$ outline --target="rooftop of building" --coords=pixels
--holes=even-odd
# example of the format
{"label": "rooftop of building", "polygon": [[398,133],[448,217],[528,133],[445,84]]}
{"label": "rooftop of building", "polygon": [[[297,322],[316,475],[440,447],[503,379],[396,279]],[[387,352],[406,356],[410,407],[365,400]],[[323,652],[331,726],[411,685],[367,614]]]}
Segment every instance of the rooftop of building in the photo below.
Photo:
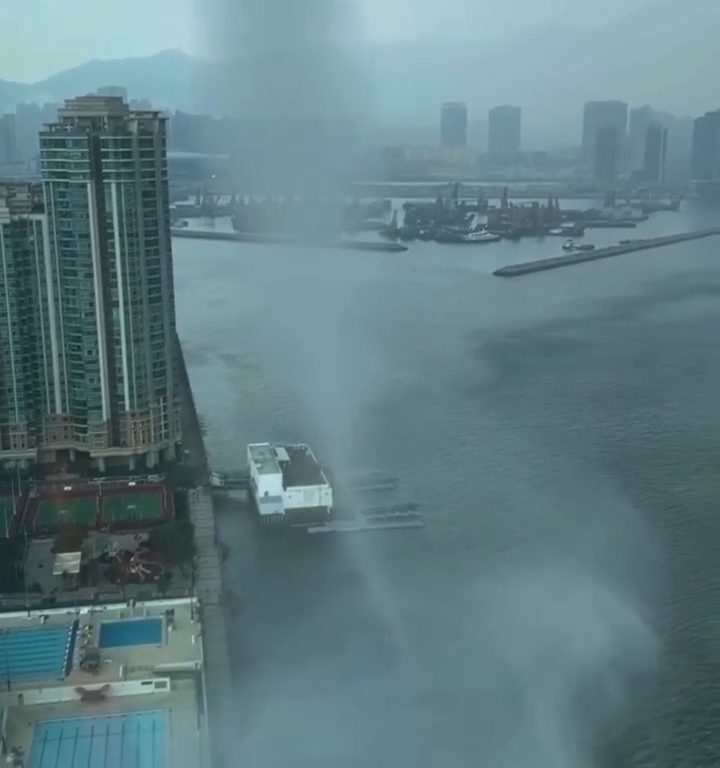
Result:
{"label": "rooftop of building", "polygon": [[111,95],[89,94],[82,96],[66,99],[63,106],[58,109],[57,120],[46,124],[41,134],[48,133],[68,132],[80,126],[89,125],[105,127],[118,125],[124,123],[127,119],[150,120],[154,121],[166,119],[159,110],[147,109],[133,109],[122,96]]}
{"label": "rooftop of building", "polygon": [[282,474],[284,487],[297,487],[328,484],[328,480],[309,446],[304,444],[292,444],[273,445],[268,443],[248,445],[249,455],[259,474]]}
{"label": "rooftop of building", "polygon": [[283,472],[284,483],[286,487],[295,487],[327,484],[327,479],[309,447],[305,445],[297,445],[293,446],[283,446],[288,459],[280,462]]}
{"label": "rooftop of building", "polygon": [[58,118],[70,117],[95,116],[99,114],[109,114],[119,116],[125,116],[129,114],[129,107],[123,97],[116,95],[90,94],[64,100],[64,105],[58,111]]}
{"label": "rooftop of building", "polygon": [[190,768],[206,764],[207,734],[203,713],[202,674],[203,658],[198,603],[192,598],[82,607],[71,610],[28,611],[0,614],[0,707],[6,711],[3,738],[8,749],[28,757],[27,764],[39,768],[74,768],[81,765],[93,768],[119,764],[126,768],[165,768],[170,765]]}

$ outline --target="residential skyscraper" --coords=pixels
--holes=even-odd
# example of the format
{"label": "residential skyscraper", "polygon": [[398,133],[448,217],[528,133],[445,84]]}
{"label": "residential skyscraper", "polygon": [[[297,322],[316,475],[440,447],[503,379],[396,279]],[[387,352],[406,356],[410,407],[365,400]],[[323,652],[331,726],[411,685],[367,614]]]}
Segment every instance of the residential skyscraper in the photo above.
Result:
{"label": "residential skyscraper", "polygon": [[586,103],[584,107],[583,120],[582,153],[584,162],[590,166],[596,158],[597,152],[597,140],[599,129],[608,128],[615,129],[617,140],[621,148],[624,144],[626,135],[628,118],[628,105],[621,101],[595,101]]}
{"label": "residential skyscraper", "polygon": [[694,121],[691,164],[691,178],[700,181],[708,181],[720,179],[720,109],[713,112],[709,112]]}
{"label": "residential skyscraper", "polygon": [[659,123],[653,123],[646,130],[644,148],[643,177],[645,181],[653,183],[658,183],[663,181],[665,177],[668,131],[666,127]]}
{"label": "residential skyscraper", "polygon": [[447,102],[442,105],[441,112],[441,142],[443,146],[450,147],[463,147],[467,145],[467,108],[465,102]]}
{"label": "residential skyscraper", "polygon": [[87,454],[101,469],[108,461],[134,467],[139,460],[152,467],[160,458],[173,456],[180,435],[177,389],[177,357],[167,175],[165,119],[156,111],[132,112],[121,97],[86,96],[66,101],[57,118],[40,134],[40,154],[48,237],[42,260],[47,320],[43,325],[51,356],[47,383],[51,395],[43,400],[44,416],[38,450],[51,461],[61,452]]}
{"label": "residential skyscraper", "polygon": [[502,162],[511,162],[517,160],[521,149],[521,107],[503,105],[495,107],[489,111],[488,134],[488,153],[491,161]]}
{"label": "residential skyscraper", "polygon": [[0,459],[3,463],[28,462],[36,458],[37,446],[43,441],[43,415],[52,410],[54,399],[51,344],[54,318],[50,313],[47,299],[48,281],[51,277],[48,268],[48,229],[42,203],[42,190],[40,186],[20,183],[0,183],[0,333]]}

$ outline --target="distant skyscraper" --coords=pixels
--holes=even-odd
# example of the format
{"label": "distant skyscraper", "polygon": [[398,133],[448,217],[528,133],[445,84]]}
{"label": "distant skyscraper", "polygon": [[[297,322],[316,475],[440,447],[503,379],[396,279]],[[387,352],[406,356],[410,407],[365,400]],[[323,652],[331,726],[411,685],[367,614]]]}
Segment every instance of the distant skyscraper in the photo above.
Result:
{"label": "distant skyscraper", "polygon": [[615,127],[603,126],[596,131],[595,140],[594,176],[597,181],[607,186],[612,186],[615,182],[617,177],[620,157],[620,149],[621,145],[619,129]]}
{"label": "distant skyscraper", "polygon": [[655,122],[659,121],[655,112],[650,106],[646,105],[641,107],[630,109],[629,114],[626,160],[626,168],[630,171],[635,171],[644,167],[644,152],[647,129]]}
{"label": "distant skyscraper", "polygon": [[443,146],[452,147],[462,147],[467,145],[467,108],[465,103],[461,102],[447,102],[442,105],[441,112],[441,142]]}
{"label": "distant skyscraper", "polygon": [[684,181],[690,178],[691,153],[694,122],[689,116],[668,121],[668,136],[667,159],[666,178],[675,181]]}
{"label": "distant skyscraper", "polygon": [[720,179],[720,110],[709,112],[694,121],[694,126],[692,144],[691,175],[694,180],[704,181]]}
{"label": "distant skyscraper", "polygon": [[125,87],[116,85],[106,85],[98,88],[96,92],[98,95],[105,96],[113,96],[121,98],[125,101],[127,101],[127,90]]}
{"label": "distant skyscraper", "polygon": [[596,101],[586,103],[584,107],[583,122],[582,151],[584,162],[589,166],[596,157],[597,149],[597,137],[600,129],[607,128],[615,129],[618,142],[621,148],[624,144],[627,129],[628,115],[628,105],[621,101]]}
{"label": "distant skyscraper", "polygon": [[521,107],[503,105],[491,109],[489,113],[488,134],[488,153],[491,161],[507,162],[516,160],[520,154],[521,144]]}
{"label": "distant skyscraper", "polygon": [[18,159],[17,134],[15,116],[12,112],[4,115],[0,115],[0,163],[15,163]]}
{"label": "distant skyscraper", "polygon": [[118,97],[87,96],[68,101],[40,137],[41,168],[48,225],[48,240],[42,270],[46,291],[47,320],[42,327],[52,352],[41,449],[79,451],[90,455],[100,467],[110,460],[134,466],[137,459],[154,466],[160,456],[173,454],[180,435],[177,398],[177,360],[167,178],[165,119],[156,111],[134,112]]}
{"label": "distant skyscraper", "polygon": [[644,150],[643,177],[647,182],[658,183],[663,181],[665,177],[665,172],[667,152],[667,145],[668,131],[661,123],[654,123],[647,127],[645,138]]}

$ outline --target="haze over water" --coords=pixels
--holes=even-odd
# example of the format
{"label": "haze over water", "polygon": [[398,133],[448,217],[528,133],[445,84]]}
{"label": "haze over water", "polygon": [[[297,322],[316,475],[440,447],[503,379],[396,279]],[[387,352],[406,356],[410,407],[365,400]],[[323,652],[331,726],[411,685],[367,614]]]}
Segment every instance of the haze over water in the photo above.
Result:
{"label": "haze over water", "polygon": [[[178,326],[214,466],[241,470],[248,440],[308,440],[331,467],[376,467],[399,477],[408,495],[423,505],[425,529],[346,537],[263,535],[233,506],[220,511],[220,535],[227,546],[229,586],[240,596],[242,611],[230,633],[238,684],[237,763],[258,766],[498,766],[506,768],[711,766],[720,761],[720,673],[716,632],[720,478],[717,471],[720,285],[716,238],[507,281],[489,274],[500,264],[558,252],[559,239],[481,247],[451,247],[419,242],[400,255],[175,240],[174,245]],[[688,207],[679,214],[657,214],[631,237],[715,225],[717,211]],[[618,230],[588,235],[597,244],[629,235]]]}

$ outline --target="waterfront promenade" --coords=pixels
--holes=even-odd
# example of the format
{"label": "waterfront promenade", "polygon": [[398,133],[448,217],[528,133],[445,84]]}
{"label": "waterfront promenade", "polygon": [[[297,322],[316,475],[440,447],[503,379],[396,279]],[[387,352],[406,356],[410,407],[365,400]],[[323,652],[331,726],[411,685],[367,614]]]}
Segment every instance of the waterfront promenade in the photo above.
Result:
{"label": "waterfront promenade", "polygon": [[229,768],[232,764],[232,746],[235,727],[233,719],[234,707],[232,671],[229,652],[221,561],[215,524],[213,502],[208,483],[208,469],[205,446],[180,343],[176,336],[180,367],[180,401],[184,451],[183,462],[189,477],[188,503],[190,519],[193,525],[196,548],[196,593],[200,601],[202,616],[206,696],[213,768]]}

